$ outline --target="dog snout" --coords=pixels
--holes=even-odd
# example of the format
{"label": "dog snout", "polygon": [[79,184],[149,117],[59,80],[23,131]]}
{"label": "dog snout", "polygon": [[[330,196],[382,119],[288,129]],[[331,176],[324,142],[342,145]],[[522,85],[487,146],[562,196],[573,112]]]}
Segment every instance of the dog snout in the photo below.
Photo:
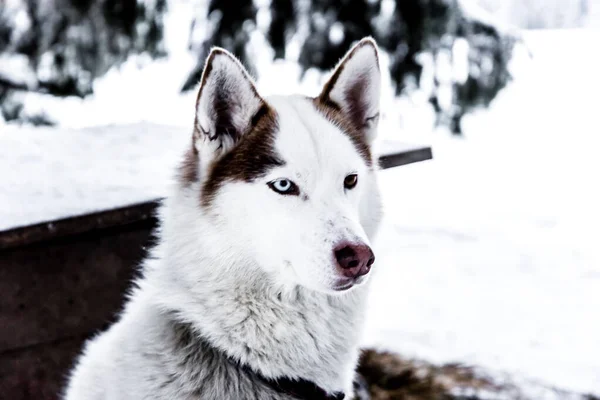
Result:
{"label": "dog snout", "polygon": [[370,271],[371,267],[375,260],[374,254],[370,247],[365,244],[356,244],[345,242],[337,246],[334,250],[335,259],[339,268],[344,276],[350,278],[357,278],[366,274]]}

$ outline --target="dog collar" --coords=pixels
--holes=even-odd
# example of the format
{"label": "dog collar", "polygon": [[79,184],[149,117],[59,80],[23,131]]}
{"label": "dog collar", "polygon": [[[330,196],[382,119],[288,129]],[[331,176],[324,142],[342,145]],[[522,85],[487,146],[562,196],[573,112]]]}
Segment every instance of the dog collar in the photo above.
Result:
{"label": "dog collar", "polygon": [[299,400],[344,400],[346,395],[342,392],[329,393],[324,389],[312,381],[304,379],[293,379],[284,377],[275,379],[265,377],[264,375],[236,359],[214,346],[203,337],[199,335],[195,338],[204,346],[211,349],[247,374],[253,376],[256,380],[260,381],[266,386],[281,394],[287,395]]}
{"label": "dog collar", "polygon": [[277,392],[291,396],[299,400],[345,400],[345,394],[342,392],[329,393],[315,383],[311,381],[303,379],[296,379],[284,378],[270,379],[255,371],[247,365],[242,365],[242,367],[246,372],[255,376],[268,386]]}

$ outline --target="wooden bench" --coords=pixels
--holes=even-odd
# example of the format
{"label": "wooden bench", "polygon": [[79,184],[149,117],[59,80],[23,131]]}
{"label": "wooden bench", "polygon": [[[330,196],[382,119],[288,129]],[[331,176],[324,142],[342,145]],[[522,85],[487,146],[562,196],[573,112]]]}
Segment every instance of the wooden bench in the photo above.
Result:
{"label": "wooden bench", "polygon": [[[24,224],[12,214],[0,221],[0,397],[13,400],[28,399],[57,399],[69,369],[84,340],[113,321],[123,301],[123,295],[136,273],[136,268],[152,241],[151,233],[156,224],[154,214],[161,199],[152,197],[129,205],[118,204],[112,199],[81,208],[74,216],[35,220],[27,210],[44,200],[12,197],[10,190],[0,193],[0,204],[9,204],[17,214],[22,212]],[[57,147],[49,141],[64,140],[64,146],[70,147],[68,140],[80,141],[83,149],[67,149],[59,167],[44,159],[36,166],[26,168],[28,174],[37,173],[35,180],[53,179],[54,168],[66,173],[65,184],[71,185],[81,173],[81,157],[98,157],[95,146],[100,146],[107,154],[114,150],[127,163],[128,152],[122,146],[146,147],[157,154],[145,155],[144,160],[160,159],[161,146],[152,146],[151,140],[163,141],[161,130],[182,142],[188,133],[179,129],[143,125],[138,127],[96,128],[53,135],[53,131],[32,133],[33,140],[40,149]],[[432,159],[430,147],[389,142],[382,144],[380,162],[383,169]],[[27,160],[27,154],[6,155],[11,151],[16,151],[5,137],[0,135],[0,185],[4,187],[16,181],[7,163],[18,166],[20,156]],[[118,162],[113,153],[104,166],[97,159],[92,168],[113,168]],[[133,128],[145,130],[143,140],[127,140]],[[72,191],[72,187],[62,187],[60,181],[52,191]],[[62,202],[72,202],[78,199],[50,200],[59,209]],[[111,188],[100,183],[89,190],[100,191]],[[49,215],[62,215],[60,210],[50,209]],[[113,140],[118,149],[104,142]],[[136,182],[131,181],[132,189],[136,189]],[[131,138],[141,134],[134,131]],[[19,138],[24,144],[28,138]],[[143,162],[134,167],[143,168]],[[21,151],[29,151],[26,145]],[[24,209],[15,209],[20,204]]]}

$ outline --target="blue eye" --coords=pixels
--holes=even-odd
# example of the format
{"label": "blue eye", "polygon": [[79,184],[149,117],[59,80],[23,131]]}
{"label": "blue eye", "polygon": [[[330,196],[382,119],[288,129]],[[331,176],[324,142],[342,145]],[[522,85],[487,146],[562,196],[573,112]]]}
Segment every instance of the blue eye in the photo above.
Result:
{"label": "blue eye", "polygon": [[290,180],[285,178],[280,178],[282,179],[277,179],[272,181],[267,184],[272,190],[279,194],[284,195],[299,195],[299,189],[295,183]]}

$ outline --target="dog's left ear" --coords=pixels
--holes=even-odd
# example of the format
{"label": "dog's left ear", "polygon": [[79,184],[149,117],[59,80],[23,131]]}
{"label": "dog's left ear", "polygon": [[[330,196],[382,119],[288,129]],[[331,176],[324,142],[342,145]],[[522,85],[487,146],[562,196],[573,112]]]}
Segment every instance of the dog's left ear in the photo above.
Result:
{"label": "dog's left ear", "polygon": [[317,99],[318,102],[324,105],[339,109],[354,128],[364,133],[369,142],[375,139],[379,115],[381,76],[378,57],[378,48],[373,38],[364,38],[353,47],[343,58],[339,63]]}

